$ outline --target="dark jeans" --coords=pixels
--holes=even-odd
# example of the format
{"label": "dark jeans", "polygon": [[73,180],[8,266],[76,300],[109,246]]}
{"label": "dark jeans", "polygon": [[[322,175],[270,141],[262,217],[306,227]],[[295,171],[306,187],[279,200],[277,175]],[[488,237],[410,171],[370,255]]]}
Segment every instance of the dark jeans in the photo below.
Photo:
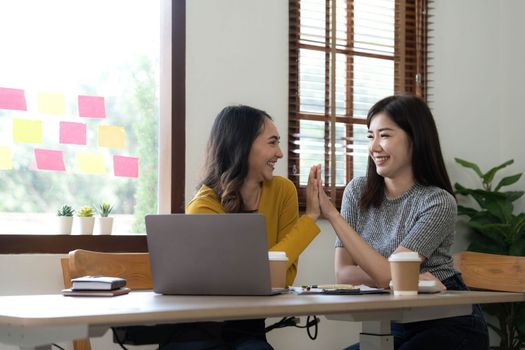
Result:
{"label": "dark jeans", "polygon": [[254,319],[254,320],[196,323],[173,325],[173,333],[169,340],[162,344],[159,344],[159,350],[274,350],[266,340],[264,319]]}
{"label": "dark jeans", "polygon": [[[394,350],[417,350],[421,349],[430,350],[438,349],[457,350],[483,350],[489,348],[488,331],[486,323],[479,305],[473,305],[473,310],[471,315],[408,323],[403,324],[392,322],[391,326],[394,339]],[[450,290],[468,290],[459,273],[441,282]],[[359,350],[359,344],[354,344],[344,350]]]}

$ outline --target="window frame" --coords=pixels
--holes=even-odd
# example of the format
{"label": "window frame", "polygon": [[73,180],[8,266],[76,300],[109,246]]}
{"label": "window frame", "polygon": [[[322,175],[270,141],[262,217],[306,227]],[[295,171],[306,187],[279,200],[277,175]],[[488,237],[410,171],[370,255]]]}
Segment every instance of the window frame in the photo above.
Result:
{"label": "window frame", "polygon": [[[335,127],[336,123],[343,122],[347,125],[366,125],[366,119],[354,118],[351,112],[343,116],[335,114],[335,109],[331,112],[331,105],[335,105],[334,94],[330,94],[331,81],[335,81],[335,72],[329,68],[330,62],[335,61],[335,53],[342,53],[341,49],[331,44],[328,38],[324,48],[300,43],[301,27],[301,21],[300,12],[301,0],[289,0],[289,111],[288,176],[295,185],[298,191],[300,209],[304,210],[306,206],[306,186],[300,184],[300,155],[293,152],[297,147],[293,142],[302,139],[293,135],[300,133],[300,120],[307,120],[321,121],[325,123],[325,162],[321,164],[324,171],[323,183],[327,193],[335,192],[335,196],[330,197],[339,210],[345,186],[335,186],[336,176],[335,167],[330,167],[330,163],[335,161]],[[426,100],[427,80],[427,18],[428,0],[393,0],[395,4],[395,50],[393,58],[394,66],[394,94],[414,94]],[[326,57],[325,70],[325,109],[324,114],[301,112],[300,107],[299,85],[300,81],[299,70],[299,49],[307,49],[324,52]],[[347,29],[349,45],[345,71],[346,75],[345,79],[347,104],[351,105],[353,98],[353,87],[351,83],[351,69],[354,57],[390,58],[379,54],[369,53],[351,53],[351,40],[353,40],[353,26],[349,25]],[[330,30],[329,22],[335,19],[335,14],[331,13],[330,7],[334,0],[325,0],[326,7],[325,30],[325,36],[329,38],[335,35],[335,29]],[[353,158],[346,155],[346,165],[347,183],[353,178]],[[347,23],[354,23],[353,0],[336,0],[347,2]],[[352,137],[352,128],[346,127],[346,138]],[[329,160],[330,151],[334,156]],[[333,136],[330,140],[330,131]]]}
{"label": "window frame", "polygon": [[[164,176],[160,181],[168,184],[170,188],[169,197],[164,205],[159,206],[160,210],[173,213],[183,213],[185,200],[184,196],[185,188],[185,78],[186,0],[165,1],[172,10],[167,13],[171,15],[171,30],[171,60],[166,68],[167,72],[171,77],[171,81],[167,87],[167,93],[163,94],[171,102],[162,106],[168,109],[171,116],[170,120],[171,140],[164,145],[172,152],[165,169],[171,172],[171,176]],[[94,235],[85,236],[81,235],[44,235],[2,234],[0,238],[0,254],[50,253],[55,254],[63,254],[75,249],[85,249],[106,252],[147,252],[146,235],[137,234],[100,236]]]}

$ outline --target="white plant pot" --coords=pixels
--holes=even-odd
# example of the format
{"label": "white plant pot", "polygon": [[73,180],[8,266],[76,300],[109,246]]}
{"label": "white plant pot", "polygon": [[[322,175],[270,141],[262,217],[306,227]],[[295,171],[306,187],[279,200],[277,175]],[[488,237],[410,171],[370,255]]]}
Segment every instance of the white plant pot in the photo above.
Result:
{"label": "white plant pot", "polygon": [[78,218],[80,222],[80,234],[83,235],[92,235],[94,226],[95,218],[93,217],[78,217]]}
{"label": "white plant pot", "polygon": [[102,235],[110,235],[112,232],[113,221],[113,217],[100,217],[98,218],[99,228],[99,234]]}
{"label": "white plant pot", "polygon": [[72,216],[58,216],[59,230],[59,234],[64,235],[70,235],[72,230],[73,218]]}

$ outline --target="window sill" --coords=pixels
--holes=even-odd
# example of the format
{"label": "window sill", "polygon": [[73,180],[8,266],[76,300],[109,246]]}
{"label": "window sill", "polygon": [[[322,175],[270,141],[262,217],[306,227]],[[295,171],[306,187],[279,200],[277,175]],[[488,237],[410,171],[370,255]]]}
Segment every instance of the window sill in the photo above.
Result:
{"label": "window sill", "polygon": [[146,235],[140,235],[135,235],[0,235],[0,254],[24,254],[33,253],[66,254],[70,251],[77,249],[83,249],[104,252],[147,252],[147,246]]}

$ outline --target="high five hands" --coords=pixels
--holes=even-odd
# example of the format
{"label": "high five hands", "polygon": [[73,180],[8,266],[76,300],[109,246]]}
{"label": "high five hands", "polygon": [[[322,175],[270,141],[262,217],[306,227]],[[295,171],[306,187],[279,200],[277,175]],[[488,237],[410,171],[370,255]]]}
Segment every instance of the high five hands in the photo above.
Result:
{"label": "high five hands", "polygon": [[315,221],[318,219],[321,213],[319,195],[319,188],[318,183],[320,180],[320,165],[315,165],[311,167],[308,179],[306,190],[306,210],[305,214],[311,217]]}
{"label": "high five hands", "polygon": [[328,220],[339,213],[325,192],[322,184],[321,171],[321,165],[319,164],[311,167],[306,190],[306,214],[316,221],[321,214]]}

